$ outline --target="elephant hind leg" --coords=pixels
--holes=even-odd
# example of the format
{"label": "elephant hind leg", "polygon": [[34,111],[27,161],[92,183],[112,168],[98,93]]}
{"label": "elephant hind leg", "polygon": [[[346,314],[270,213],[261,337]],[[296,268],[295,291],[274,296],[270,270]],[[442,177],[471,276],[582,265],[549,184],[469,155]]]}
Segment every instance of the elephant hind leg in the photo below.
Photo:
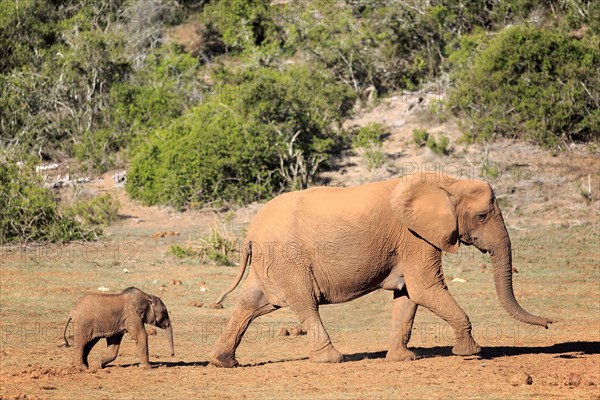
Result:
{"label": "elephant hind leg", "polygon": [[243,336],[249,325],[255,318],[269,313],[277,309],[273,304],[269,303],[266,297],[254,279],[249,278],[244,285],[240,293],[232,316],[226,327],[215,344],[215,349],[211,357],[210,361],[214,366],[230,368],[239,365],[235,357],[236,350],[240,343]]}
{"label": "elephant hind leg", "polygon": [[77,343],[76,346],[74,356],[74,360],[73,364],[81,370],[85,370],[85,369],[89,368],[88,359],[89,354],[94,346],[96,345],[100,338],[95,338],[85,343]]}
{"label": "elephant hind leg", "polygon": [[288,300],[290,307],[297,315],[301,324],[307,333],[311,349],[310,358],[311,362],[324,363],[337,363],[343,361],[343,355],[332,345],[331,340],[322,322],[319,312],[316,300],[308,294],[303,297],[294,296],[293,301]]}
{"label": "elephant hind leg", "polygon": [[108,364],[116,359],[121,342],[124,334],[121,333],[111,337],[106,338],[107,344],[107,349],[105,355],[101,361],[101,368],[104,368]]}

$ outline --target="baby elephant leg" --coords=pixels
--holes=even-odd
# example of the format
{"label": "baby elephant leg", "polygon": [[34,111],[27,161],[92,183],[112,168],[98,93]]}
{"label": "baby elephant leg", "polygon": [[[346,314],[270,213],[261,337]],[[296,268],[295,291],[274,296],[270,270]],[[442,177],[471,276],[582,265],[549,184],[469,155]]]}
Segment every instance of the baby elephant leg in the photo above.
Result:
{"label": "baby elephant leg", "polygon": [[105,355],[101,361],[101,368],[104,368],[108,364],[116,359],[121,342],[124,334],[123,333],[110,337],[106,338],[107,344],[107,349]]}
{"label": "baby elephant leg", "polygon": [[89,369],[88,358],[89,354],[91,350],[100,339],[101,338],[94,338],[88,342],[80,341],[76,342],[73,365],[81,370]]}

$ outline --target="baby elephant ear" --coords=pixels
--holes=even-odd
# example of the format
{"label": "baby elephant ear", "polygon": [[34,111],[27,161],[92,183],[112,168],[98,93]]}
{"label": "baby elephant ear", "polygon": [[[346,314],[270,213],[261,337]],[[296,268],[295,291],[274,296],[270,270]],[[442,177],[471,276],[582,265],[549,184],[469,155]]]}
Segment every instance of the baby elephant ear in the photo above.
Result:
{"label": "baby elephant ear", "polygon": [[155,301],[152,296],[145,294],[143,294],[134,298],[134,302],[133,306],[134,306],[136,314],[146,323],[154,318],[154,311]]}
{"label": "baby elephant ear", "polygon": [[440,175],[424,174],[417,174],[401,178],[391,194],[390,205],[402,224],[422,238],[439,249],[452,253],[457,253],[459,247],[457,218],[456,211],[449,192],[444,188],[448,183],[448,178]]}

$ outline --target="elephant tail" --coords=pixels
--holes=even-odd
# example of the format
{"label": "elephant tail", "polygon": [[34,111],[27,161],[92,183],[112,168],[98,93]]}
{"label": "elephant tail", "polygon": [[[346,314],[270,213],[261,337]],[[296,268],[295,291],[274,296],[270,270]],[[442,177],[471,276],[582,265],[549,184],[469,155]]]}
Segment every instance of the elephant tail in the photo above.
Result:
{"label": "elephant tail", "polygon": [[252,255],[252,242],[249,240],[243,250],[242,258],[241,258],[239,271],[235,281],[229,288],[222,293],[216,301],[216,304],[220,304],[226,296],[236,288],[242,279],[244,275],[247,265],[251,263]]}
{"label": "elephant tail", "polygon": [[71,322],[72,318],[70,315],[66,323],[63,334],[64,344],[63,342],[64,347],[70,347],[70,346],[67,339],[66,334],[69,323]]}

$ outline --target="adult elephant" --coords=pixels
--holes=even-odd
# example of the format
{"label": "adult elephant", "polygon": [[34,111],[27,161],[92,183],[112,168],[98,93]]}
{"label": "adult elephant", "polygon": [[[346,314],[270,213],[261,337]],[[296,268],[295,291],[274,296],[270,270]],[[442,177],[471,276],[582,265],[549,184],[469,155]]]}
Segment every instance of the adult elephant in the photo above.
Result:
{"label": "adult elephant", "polygon": [[513,294],[512,277],[511,243],[495,195],[487,182],[475,180],[458,180],[439,174],[423,173],[397,179],[348,188],[319,187],[280,195],[266,204],[251,223],[246,239],[239,273],[234,284],[219,297],[217,304],[240,283],[248,263],[250,271],[241,291],[231,319],[216,343],[211,362],[220,367],[236,367],[235,351],[250,322],[257,317],[287,306],[295,312],[308,333],[311,348],[310,359],[315,362],[340,362],[343,357],[333,346],[320,318],[319,305],[346,302],[378,289],[393,290],[394,298],[391,333],[386,359],[391,360],[415,360],[415,354],[406,348],[418,305],[425,307],[449,323],[454,330],[456,339],[453,354],[468,355],[479,353],[480,348],[473,338],[469,318],[450,294],[443,278],[441,251],[456,253],[460,244],[473,245],[483,252],[489,252],[493,261],[496,292],[505,310],[516,319],[525,323],[547,327],[550,320],[530,314],[519,305]]}

